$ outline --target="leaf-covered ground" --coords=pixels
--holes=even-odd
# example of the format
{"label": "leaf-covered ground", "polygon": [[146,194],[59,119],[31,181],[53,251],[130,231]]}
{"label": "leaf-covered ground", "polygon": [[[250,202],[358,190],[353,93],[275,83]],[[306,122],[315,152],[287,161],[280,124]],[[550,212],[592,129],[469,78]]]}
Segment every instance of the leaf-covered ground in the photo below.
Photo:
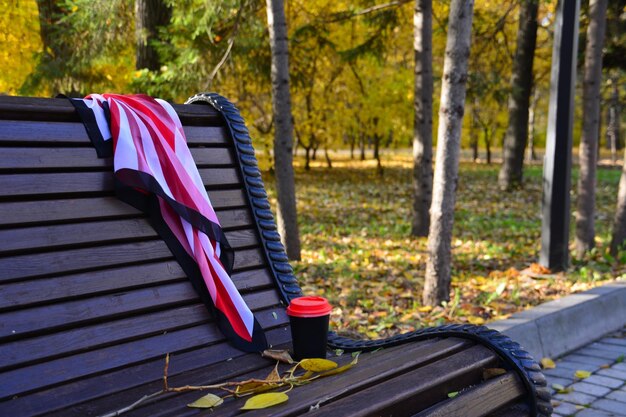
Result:
{"label": "leaf-covered ground", "polygon": [[[507,317],[515,312],[574,292],[586,290],[606,280],[626,277],[626,266],[606,254],[620,173],[618,169],[600,169],[599,174],[596,229],[598,248],[584,260],[572,259],[570,270],[559,274],[547,274],[536,264],[540,247],[541,165],[526,168],[524,189],[511,193],[503,193],[496,188],[499,165],[463,163],[460,168],[453,240],[453,279],[450,303],[434,309],[421,305],[426,256],[426,238],[410,238],[411,166],[408,156],[393,155],[384,160],[384,177],[378,177],[374,161],[334,161],[332,170],[317,162],[309,172],[302,169],[302,161],[296,159],[297,193],[303,261],[293,263],[304,293],[324,295],[335,307],[330,321],[334,328],[345,333],[361,334],[372,338],[449,322],[479,324]],[[273,180],[266,172],[264,176],[272,199],[274,195]],[[576,184],[576,171],[571,184]],[[576,197],[573,193],[573,211]]]}

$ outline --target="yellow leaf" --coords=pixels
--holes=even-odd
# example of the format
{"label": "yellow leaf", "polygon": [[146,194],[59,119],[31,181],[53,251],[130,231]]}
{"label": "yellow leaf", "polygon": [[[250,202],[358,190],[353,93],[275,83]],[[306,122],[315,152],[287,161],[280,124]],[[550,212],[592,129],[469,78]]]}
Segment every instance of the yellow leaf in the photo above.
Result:
{"label": "yellow leaf", "polygon": [[249,398],[241,409],[242,410],[247,410],[262,409],[270,407],[288,401],[288,396],[284,393],[266,393],[264,394],[260,394]]}
{"label": "yellow leaf", "polygon": [[475,325],[481,325],[485,323],[485,322],[484,318],[477,316],[469,316],[468,318],[468,322]]}
{"label": "yellow leaf", "polygon": [[432,306],[421,306],[423,307],[419,307],[418,310],[420,312],[429,312],[433,309]]}
{"label": "yellow leaf", "polygon": [[358,359],[359,355],[357,354],[350,363],[347,364],[337,368],[332,369],[328,371],[324,372],[319,375],[320,377],[324,377],[338,374],[346,371],[351,368],[358,363]]}
{"label": "yellow leaf", "polygon": [[582,379],[583,379],[587,378],[591,376],[591,372],[582,370],[577,370],[575,373],[575,377]]}
{"label": "yellow leaf", "polygon": [[506,374],[506,370],[501,368],[487,368],[483,370],[483,378],[484,380],[488,380],[504,374]]}
{"label": "yellow leaf", "polygon": [[223,403],[223,399],[213,394],[208,394],[191,403],[186,406],[193,408],[212,408],[220,405]]}
{"label": "yellow leaf", "polygon": [[541,359],[541,365],[542,365],[544,369],[554,369],[556,366],[555,362],[550,358],[546,357],[545,357]]}
{"label": "yellow leaf", "polygon": [[338,364],[335,362],[326,359],[316,358],[312,358],[308,359],[303,359],[300,363],[300,367],[308,371],[317,372],[321,372],[337,368]]}

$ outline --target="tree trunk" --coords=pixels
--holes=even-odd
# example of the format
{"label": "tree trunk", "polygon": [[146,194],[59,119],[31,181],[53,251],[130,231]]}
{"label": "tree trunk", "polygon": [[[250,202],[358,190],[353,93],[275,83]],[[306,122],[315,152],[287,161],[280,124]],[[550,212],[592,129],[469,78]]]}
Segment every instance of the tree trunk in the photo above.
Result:
{"label": "tree trunk", "polygon": [[414,85],[414,121],[413,144],[413,179],[412,183],[413,191],[412,224],[411,235],[424,237],[428,235],[430,219],[429,211],[432,198],[432,106],[433,85],[432,62],[432,0],[415,0],[414,19],[414,70],[415,74]]}
{"label": "tree trunk", "polygon": [[324,153],[327,164],[328,169],[332,169],[332,161],[329,155],[328,149],[326,148],[324,148]]}
{"label": "tree trunk", "polygon": [[[67,7],[61,7],[66,3],[56,0],[37,0],[40,28],[40,37],[42,41],[42,56],[40,65],[47,68],[44,77],[49,79],[54,94],[62,93],[70,97],[79,97],[84,96],[72,78],[70,69],[77,70],[71,67],[77,63],[73,59],[74,52],[71,43],[64,42],[63,34],[70,31],[70,25],[65,19],[69,11]],[[32,87],[38,91],[41,87],[41,80],[37,80]]]}
{"label": "tree trunk", "polygon": [[610,251],[613,256],[617,256],[620,248],[622,248],[626,238],[626,153],[625,151],[624,159],[624,163],[619,184],[616,212],[615,214],[611,242]]}
{"label": "tree trunk", "polygon": [[492,160],[491,153],[491,146],[490,148],[492,135],[489,131],[489,129],[485,129],[484,138],[485,145],[486,151],[486,162],[489,166],[491,163],[491,158]]}
{"label": "tree trunk", "polygon": [[381,136],[375,132],[374,137],[374,144],[373,156],[374,158],[377,162],[377,172],[379,176],[383,176],[383,169],[380,156],[380,150]]}
{"label": "tree trunk", "polygon": [[365,150],[365,133],[362,132],[360,135],[360,140],[359,144],[360,148],[360,160],[363,161],[366,159]]}
{"label": "tree trunk", "polygon": [[535,113],[537,104],[539,97],[538,91],[535,89],[529,110],[528,133],[528,161],[535,161],[537,158],[535,151]]}
{"label": "tree trunk", "polygon": [[585,53],[583,88],[583,116],[582,135],[579,150],[579,164],[578,195],[576,215],[576,232],[575,245],[577,256],[581,257],[595,246],[595,228],[594,221],[596,192],[596,179],[598,139],[598,130],[600,115],[600,89],[602,77],[602,51],[604,40],[606,13],[608,0],[591,0],[589,7],[590,22],[587,31],[587,42]]}
{"label": "tree trunk", "polygon": [[522,0],[520,9],[519,24],[517,35],[517,43],[511,79],[511,90],[508,101],[509,119],[503,149],[503,163],[498,178],[500,188],[508,190],[518,187],[522,184],[523,163],[528,131],[528,112],[533,78],[532,74],[534,54],[536,43],[538,0]]}
{"label": "tree trunk", "polygon": [[350,137],[350,159],[353,160],[354,160],[354,154],[356,138],[355,135],[351,134]]}
{"label": "tree trunk", "polygon": [[283,0],[266,0],[267,12],[272,58],[271,73],[273,118],[275,122],[274,149],[276,173],[277,217],[278,230],[282,238],[288,257],[293,260],[301,260],[300,244],[298,227],[292,150],[293,146],[293,129],[291,113],[291,101],[289,87],[288,41]]}
{"label": "tree trunk", "polygon": [[437,305],[449,299],[451,275],[451,244],[454,213],[456,184],[457,186],[460,146],[460,139],[465,100],[468,62],[469,57],[473,8],[473,0],[452,0],[450,6],[448,31],[445,55],[439,115],[438,140],[432,202],[430,211],[431,219],[428,240],[429,257],[427,262],[423,300],[424,305]]}
{"label": "tree trunk", "polygon": [[611,151],[612,162],[614,166],[616,159],[617,150],[620,149],[620,114],[619,91],[618,80],[616,76],[612,75],[610,79],[611,80],[612,92],[608,110],[608,118],[606,136],[608,145]]}
{"label": "tree trunk", "polygon": [[135,34],[136,36],[136,69],[141,69],[146,68],[152,71],[156,71],[160,69],[161,63],[155,44],[160,39],[159,32],[159,28],[165,26],[170,22],[172,11],[169,5],[163,0],[135,0],[136,24]]}

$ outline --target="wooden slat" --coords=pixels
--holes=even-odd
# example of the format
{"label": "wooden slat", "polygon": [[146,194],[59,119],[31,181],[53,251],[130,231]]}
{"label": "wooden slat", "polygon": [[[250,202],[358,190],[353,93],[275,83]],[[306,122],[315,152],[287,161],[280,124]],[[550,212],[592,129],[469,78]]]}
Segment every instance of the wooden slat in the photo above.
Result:
{"label": "wooden slat", "polygon": [[[396,377],[379,381],[382,386],[371,381],[373,385],[310,413],[311,417],[326,415],[348,415],[356,417],[378,415],[391,415],[399,417],[413,415],[415,410],[424,409],[437,402],[446,399],[449,392],[457,391],[466,386],[480,381],[483,369],[497,364],[498,360],[494,353],[484,346],[475,346],[468,349],[446,357],[438,361]],[[376,363],[371,363],[370,367],[376,368]]]}
{"label": "wooden slat", "polygon": [[[67,250],[55,252],[11,256],[0,258],[0,269],[3,273],[0,277],[0,283],[8,282],[28,278],[81,271],[156,260],[166,260],[172,257],[171,253],[164,242],[160,240],[149,241]],[[257,249],[247,249],[236,252],[235,258],[234,271],[263,266],[265,262],[265,256]]]}
{"label": "wooden slat", "polygon": [[[5,147],[0,149],[4,157],[0,159],[0,170],[11,171],[41,171],[55,169],[69,170],[73,169],[112,170],[113,164],[112,158],[97,158],[94,149],[86,148],[60,148],[56,147],[36,148]],[[195,148],[190,151],[198,168],[233,166],[236,161],[232,150],[228,148]]]}
{"label": "wooden slat", "polygon": [[[64,247],[128,242],[133,241],[157,238],[158,234],[144,217],[133,219],[67,224],[17,229],[0,230],[0,242],[5,242],[0,249],[0,255],[22,251],[53,250]],[[255,226],[248,209],[234,209],[223,213],[220,217],[223,229],[227,232],[233,229]],[[254,240],[244,242],[245,246],[253,245],[258,242]],[[235,239],[231,244],[235,249],[239,242]]]}
{"label": "wooden slat", "polygon": [[184,280],[186,276],[179,265],[175,260],[166,261],[95,271],[51,278],[43,278],[10,284],[4,284],[0,293],[0,311],[8,309],[24,308],[46,302],[51,303],[87,295],[93,296],[109,292],[120,291],[126,291],[144,286],[150,286]]}
{"label": "wooden slat", "polygon": [[149,336],[160,333],[200,324],[212,320],[203,304],[192,305],[139,315],[103,323],[80,327],[70,330],[14,342],[0,344],[0,370],[24,366],[23,363],[38,362],[45,358],[52,358],[71,353],[83,351],[114,342],[119,343],[131,339]]}
{"label": "wooden slat", "polygon": [[198,301],[198,297],[190,284],[186,282],[176,283],[95,297],[62,303],[9,312],[0,315],[0,340],[10,340],[43,331],[50,332],[59,327],[77,326],[109,317],[114,317],[158,309],[164,309],[170,306],[174,307]]}
{"label": "wooden slat", "polygon": [[[32,307],[43,303],[48,304],[80,297],[101,295],[107,293],[132,290],[143,287],[188,280],[186,276],[176,261],[170,261],[116,268],[51,278],[38,279],[3,285],[0,294],[0,311],[12,309]],[[239,291],[245,292],[270,287],[273,283],[273,279],[266,268],[262,268],[235,273],[231,277]]]}
{"label": "wooden slat", "polygon": [[[72,104],[66,99],[58,99],[4,96],[0,98],[0,119],[19,120],[27,120],[78,121],[78,116]],[[223,119],[213,108],[207,105],[184,105],[174,104],[173,106],[180,118],[183,124],[215,126],[219,126],[223,124]]]}
{"label": "wooden slat", "polygon": [[[0,203],[0,226],[19,225],[25,225],[54,222],[60,222],[116,218],[125,218],[140,215],[140,211],[112,196],[104,197],[16,202],[8,202]],[[246,206],[246,199],[243,190],[237,190],[215,190],[208,192],[212,205],[218,212],[218,218],[220,215],[219,211],[232,208]]]}
{"label": "wooden slat", "polygon": [[[74,173],[49,173],[27,174],[10,174],[0,175],[0,189],[2,193],[0,198],[33,196],[38,197],[49,195],[61,195],[74,197],[80,194],[109,192],[113,191],[113,177],[110,172],[85,172],[80,174]],[[217,168],[215,169],[198,169],[205,187],[220,189],[241,185],[237,168]]]}
{"label": "wooden slat", "polygon": [[[93,147],[81,122],[62,122],[54,121],[50,122],[32,121],[0,120],[0,146],[18,145],[43,146],[49,145],[80,146],[93,151]],[[224,127],[198,126],[183,126],[185,136],[190,147],[201,145],[206,146],[230,146],[232,142]]]}
{"label": "wooden slat", "polygon": [[483,417],[488,415],[506,405],[525,395],[525,388],[517,375],[511,372],[490,380],[480,385],[461,392],[457,397],[447,400],[432,407],[416,415],[416,417],[441,417],[454,416],[475,417]]}
{"label": "wooden slat", "polygon": [[[115,408],[118,404],[113,404],[110,396],[115,394],[115,399],[123,404],[129,403],[149,392],[158,391],[162,385],[164,352],[162,356],[146,362],[68,383],[42,391],[0,402],[0,415],[18,415],[26,417],[57,415],[65,417],[74,416],[96,416]],[[177,385],[183,385],[189,375],[193,376],[196,372],[206,378],[210,376],[227,378],[246,373],[250,369],[273,366],[273,362],[262,358],[257,354],[246,354],[226,343],[200,348],[172,356],[169,369],[170,380]],[[286,343],[289,339],[287,328],[278,328],[270,331],[266,334],[269,343],[275,346]],[[77,407],[76,403],[85,402],[85,407]],[[93,401],[99,398],[103,399],[99,402]]]}
{"label": "wooden slat", "polygon": [[[184,328],[210,324],[213,320],[203,303],[187,306],[160,312],[146,314],[88,326],[84,326],[71,330],[0,345],[0,370],[5,371],[10,368],[24,367],[26,365],[99,348],[109,345],[124,343],[131,340],[145,338],[178,330]],[[279,326],[284,326],[289,322],[284,309],[273,309],[257,310],[255,316],[263,328],[273,328]]]}

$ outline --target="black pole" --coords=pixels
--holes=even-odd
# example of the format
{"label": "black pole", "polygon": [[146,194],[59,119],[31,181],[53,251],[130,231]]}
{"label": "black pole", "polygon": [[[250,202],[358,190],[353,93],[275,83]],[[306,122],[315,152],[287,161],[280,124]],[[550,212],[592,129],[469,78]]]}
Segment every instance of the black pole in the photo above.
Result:
{"label": "black pole", "polygon": [[559,271],[567,269],[569,258],[568,244],[569,240],[571,167],[573,117],[579,18],[580,0],[559,0],[555,26],[553,51],[546,151],[544,163],[542,213],[542,245],[540,255],[540,264],[554,271]]}

